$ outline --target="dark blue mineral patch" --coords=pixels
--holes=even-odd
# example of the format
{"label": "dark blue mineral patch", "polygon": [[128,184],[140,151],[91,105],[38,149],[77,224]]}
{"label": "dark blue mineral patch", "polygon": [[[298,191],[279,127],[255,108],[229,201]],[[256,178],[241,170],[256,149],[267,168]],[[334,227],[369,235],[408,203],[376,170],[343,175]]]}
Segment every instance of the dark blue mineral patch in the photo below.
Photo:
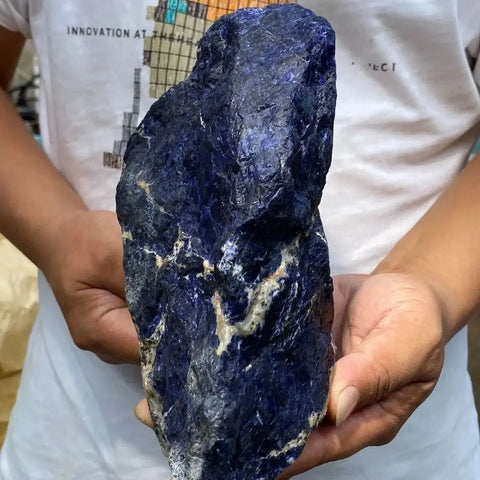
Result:
{"label": "dark blue mineral patch", "polygon": [[200,42],[197,63],[189,78],[164,94],[151,108],[129,143],[117,196],[118,217],[123,230],[127,301],[140,337],[144,384],[157,435],[176,480],[272,480],[300,454],[306,439],[324,415],[333,357],[330,332],[333,310],[327,246],[318,211],[319,204],[331,158],[335,95],[334,32],[326,20],[297,5],[277,5],[259,9],[243,9],[217,20]]}

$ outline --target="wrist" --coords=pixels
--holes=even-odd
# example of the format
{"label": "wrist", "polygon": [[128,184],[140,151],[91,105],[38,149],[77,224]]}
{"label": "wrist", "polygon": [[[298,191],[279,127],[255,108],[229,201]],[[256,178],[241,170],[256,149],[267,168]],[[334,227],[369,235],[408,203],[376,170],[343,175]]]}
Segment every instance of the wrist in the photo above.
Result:
{"label": "wrist", "polygon": [[75,204],[54,215],[53,214],[39,234],[41,240],[35,253],[35,262],[45,275],[49,279],[62,263],[62,260],[68,251],[76,248],[74,244],[75,240],[79,235],[77,229],[81,226],[83,217],[89,212],[88,208],[82,204]]}

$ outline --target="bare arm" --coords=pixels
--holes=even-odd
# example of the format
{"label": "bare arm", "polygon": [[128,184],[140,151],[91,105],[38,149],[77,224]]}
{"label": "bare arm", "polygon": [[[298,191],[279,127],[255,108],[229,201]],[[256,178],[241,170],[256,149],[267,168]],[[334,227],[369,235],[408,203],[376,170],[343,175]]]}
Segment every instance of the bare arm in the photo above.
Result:
{"label": "bare arm", "polygon": [[438,290],[440,296],[444,301],[444,332],[447,341],[465,325],[468,317],[480,305],[480,154],[474,158],[430,209],[406,236],[402,238],[385,259],[377,266],[376,272],[397,272],[418,275],[433,283],[434,288]]}
{"label": "bare arm", "polygon": [[2,87],[0,91],[0,178],[0,231],[16,245],[42,269],[46,267],[50,258],[50,250],[55,248],[58,230],[61,223],[86,208],[81,199],[52,165],[21,120],[5,92],[11,80],[15,66],[23,44],[23,36],[0,27],[0,79]]}
{"label": "bare arm", "polygon": [[[0,230],[44,272],[52,287],[66,320],[74,341],[80,348],[92,351],[105,360],[111,362],[138,362],[138,340],[124,301],[124,283],[120,229],[114,212],[89,211],[82,200],[71,186],[58,172],[32,137],[17,114],[5,91],[0,88]],[[10,81],[23,41],[19,34],[0,28],[0,79],[4,89]]]}

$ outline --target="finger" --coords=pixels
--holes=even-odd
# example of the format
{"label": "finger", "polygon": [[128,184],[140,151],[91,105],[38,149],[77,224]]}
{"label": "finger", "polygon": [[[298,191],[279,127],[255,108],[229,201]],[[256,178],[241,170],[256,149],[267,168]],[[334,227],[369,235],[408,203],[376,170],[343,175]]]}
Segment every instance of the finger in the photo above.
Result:
{"label": "finger", "polygon": [[110,311],[103,315],[99,322],[96,353],[99,355],[106,354],[112,356],[113,361],[108,363],[127,363],[140,364],[139,342],[136,330],[129,312],[126,308],[121,308]]}
{"label": "finger", "polygon": [[348,457],[368,446],[382,445],[392,440],[406,420],[415,409],[416,405],[425,399],[433,385],[427,384],[408,385],[392,395],[386,400],[374,405],[365,408],[355,413],[339,427],[331,425],[320,425],[307,440],[305,447],[300,457],[279,476],[277,480],[285,480],[325,463]]}
{"label": "finger", "polygon": [[108,254],[99,259],[100,266],[97,262],[97,269],[98,280],[102,282],[101,286],[121,297],[125,299],[125,280],[123,264],[123,246],[121,229],[115,214],[112,212],[98,212],[103,214],[103,218],[100,214],[99,219],[103,221],[103,233],[99,238],[103,243],[98,249],[99,252],[108,252]]}
{"label": "finger", "polygon": [[134,412],[137,419],[148,427],[153,428],[153,422],[150,413],[147,400],[144,397],[136,406]]}
{"label": "finger", "polygon": [[87,289],[77,294],[85,297],[85,301],[81,299],[77,303],[84,305],[83,309],[67,312],[66,318],[74,342],[81,349],[91,351],[98,355],[101,359],[110,363],[130,363],[139,364],[140,360],[138,337],[131,317],[123,301],[109,292],[97,289]]}
{"label": "finger", "polygon": [[336,347],[336,354],[337,358],[343,357],[342,344],[342,339],[344,334],[345,324],[344,320],[346,315],[346,311],[349,303],[349,299],[353,297],[355,291],[358,289],[368,276],[367,275],[353,274],[349,274],[345,275],[340,275],[333,277],[334,293],[334,318],[332,326],[332,338]]}

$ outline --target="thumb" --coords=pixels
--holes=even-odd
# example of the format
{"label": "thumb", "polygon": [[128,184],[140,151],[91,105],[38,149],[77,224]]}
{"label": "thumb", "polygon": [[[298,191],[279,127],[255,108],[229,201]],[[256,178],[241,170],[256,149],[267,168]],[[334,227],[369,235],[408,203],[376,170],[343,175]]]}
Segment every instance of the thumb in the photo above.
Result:
{"label": "thumb", "polygon": [[417,373],[422,369],[423,357],[421,347],[415,338],[408,338],[414,335],[407,331],[399,332],[397,328],[389,328],[379,333],[368,336],[349,353],[337,361],[332,378],[330,392],[328,409],[329,415],[335,422],[337,426],[341,425],[353,412],[363,407],[376,403],[405,386],[417,380]]}

